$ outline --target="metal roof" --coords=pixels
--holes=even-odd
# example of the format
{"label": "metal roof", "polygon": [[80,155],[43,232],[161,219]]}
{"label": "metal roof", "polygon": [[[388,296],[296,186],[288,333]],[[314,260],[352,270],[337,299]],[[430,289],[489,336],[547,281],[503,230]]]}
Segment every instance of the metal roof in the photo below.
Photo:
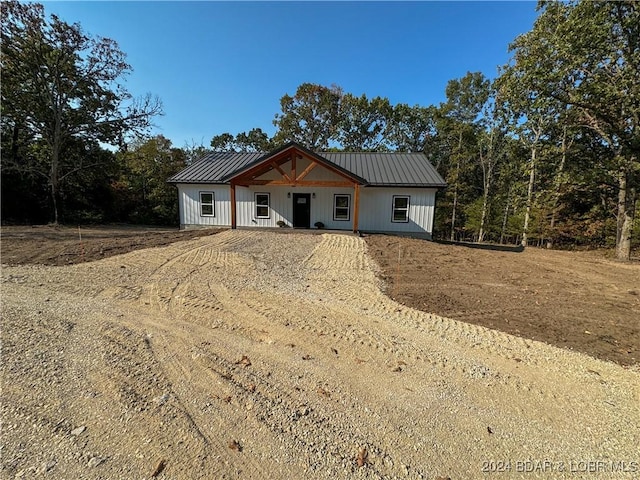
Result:
{"label": "metal roof", "polygon": [[[317,155],[340,168],[364,180],[371,186],[445,187],[446,183],[431,164],[423,153],[404,153],[392,152],[388,153],[366,152],[316,152]],[[231,153],[210,153],[169,179],[170,183],[228,183],[228,179],[263,158],[272,156],[264,153]]]}
{"label": "metal roof", "polygon": [[423,153],[406,153],[392,152],[388,153],[370,152],[322,152],[321,156],[360,177],[365,179],[370,186],[400,186],[445,187],[446,183]]}
{"label": "metal roof", "polygon": [[173,183],[227,183],[223,179],[237,171],[242,170],[248,165],[266,154],[260,152],[254,153],[214,152],[206,155],[198,160],[169,179],[168,182]]}

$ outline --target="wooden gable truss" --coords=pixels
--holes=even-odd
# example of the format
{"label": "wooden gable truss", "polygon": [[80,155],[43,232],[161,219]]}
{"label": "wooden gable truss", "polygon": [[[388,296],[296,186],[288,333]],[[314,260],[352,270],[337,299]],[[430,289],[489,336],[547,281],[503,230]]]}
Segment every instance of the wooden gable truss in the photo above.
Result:
{"label": "wooden gable truss", "polygon": [[[232,229],[236,229],[236,186],[245,186],[245,187],[258,185],[265,186],[316,187],[354,187],[353,231],[358,232],[358,223],[361,185],[365,184],[364,180],[341,169],[327,160],[312,152],[295,145],[291,145],[261,160],[256,164],[230,178],[231,222]],[[305,180],[309,173],[317,167],[324,168],[339,176],[342,180]],[[298,161],[304,158],[310,161],[309,165],[298,173],[297,165]],[[258,178],[274,170],[279,174],[279,178],[271,179]],[[289,163],[289,169],[282,168]]]}

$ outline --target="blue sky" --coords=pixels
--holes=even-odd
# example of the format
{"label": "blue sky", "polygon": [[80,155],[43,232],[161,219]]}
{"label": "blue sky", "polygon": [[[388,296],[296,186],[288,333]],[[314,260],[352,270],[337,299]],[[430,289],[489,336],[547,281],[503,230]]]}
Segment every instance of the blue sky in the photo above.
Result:
{"label": "blue sky", "polygon": [[467,71],[480,71],[492,79],[497,75],[497,67],[509,60],[508,45],[517,35],[530,30],[536,17],[535,2],[202,2],[44,2],[46,13],[55,13],[69,23],[79,22],[87,33],[117,40],[133,69],[125,84],[134,95],[155,93],[163,100],[165,115],[156,119],[155,133],[163,134],[179,147],[194,142],[207,146],[214,135],[226,132],[235,134],[258,126],[270,134],[274,133],[273,118],[280,110],[279,100],[286,92],[292,95],[301,83],[337,84],[350,94],[387,97],[393,103],[429,105],[444,102],[446,81],[463,76]]}

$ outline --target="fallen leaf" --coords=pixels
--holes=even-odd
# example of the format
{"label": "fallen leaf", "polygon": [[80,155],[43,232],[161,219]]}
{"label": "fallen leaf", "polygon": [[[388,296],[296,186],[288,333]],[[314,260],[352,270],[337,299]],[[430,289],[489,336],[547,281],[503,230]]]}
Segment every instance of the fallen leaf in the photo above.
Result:
{"label": "fallen leaf", "polygon": [[330,392],[329,392],[321,387],[320,386],[317,390],[317,394],[318,393],[324,396],[328,397],[330,396]]}
{"label": "fallen leaf", "polygon": [[166,461],[165,459],[161,459],[157,464],[154,470],[151,475],[152,479],[156,477],[163,471],[166,466]]}
{"label": "fallen leaf", "polygon": [[246,368],[247,367],[251,365],[251,362],[249,358],[245,355],[243,355],[241,359],[235,362],[235,364],[240,365],[241,365]]}
{"label": "fallen leaf", "polygon": [[228,447],[232,450],[240,452],[242,451],[242,448],[238,441],[234,440],[231,440],[228,445]]}
{"label": "fallen leaf", "polygon": [[363,447],[359,448],[357,456],[356,461],[358,467],[362,467],[367,463],[367,459],[368,453],[366,447]]}

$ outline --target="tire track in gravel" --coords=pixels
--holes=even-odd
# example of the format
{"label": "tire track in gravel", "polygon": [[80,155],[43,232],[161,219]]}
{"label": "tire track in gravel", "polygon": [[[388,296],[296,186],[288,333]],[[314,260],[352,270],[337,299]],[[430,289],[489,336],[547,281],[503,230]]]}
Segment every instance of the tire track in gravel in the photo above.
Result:
{"label": "tire track in gravel", "polygon": [[[236,347],[250,341],[235,330],[223,336],[211,336],[208,330],[197,327],[188,340],[175,336],[175,330],[186,331],[193,329],[193,324],[179,325],[173,324],[171,329],[157,322],[141,323],[157,330],[152,341],[159,363],[163,364],[170,378],[183,379],[184,389],[174,384],[178,398],[188,396],[193,400],[185,406],[198,424],[207,425],[207,420],[194,405],[215,402],[220,412],[217,425],[219,430],[230,432],[245,432],[241,443],[245,444],[245,453],[251,458],[250,431],[262,431],[265,426],[270,434],[269,443],[283,446],[287,452],[304,452],[287,458],[292,466],[314,472],[324,471],[329,464],[336,471],[353,472],[353,451],[341,447],[346,440],[354,445],[368,445],[370,454],[389,459],[394,455],[368,442],[363,434],[353,434],[360,429],[345,415],[339,426],[330,420],[337,413],[319,404],[308,398],[309,394],[323,400],[312,385],[304,388],[283,382],[281,378],[271,382],[271,373],[239,366],[237,361],[243,349]],[[269,458],[279,453],[275,451],[269,455],[261,454],[260,463],[254,462],[243,466],[245,478],[272,478],[277,465],[266,466]],[[371,467],[367,478],[390,478],[380,472],[384,467],[381,463],[379,467]],[[224,441],[215,443],[214,455],[224,457],[225,449]],[[208,338],[194,347],[195,338]],[[221,389],[218,393],[211,393],[215,384]],[[243,407],[245,403],[251,406],[248,415]],[[178,352],[191,352],[189,357]],[[263,448],[266,439],[260,438]],[[325,461],[318,465],[318,457]],[[236,357],[229,355],[235,351]],[[158,337],[162,338],[160,347]]]}
{"label": "tire track in gravel", "polygon": [[[270,322],[277,318],[286,319],[289,329],[280,333],[280,338],[287,338],[292,342],[306,343],[307,332],[315,335],[314,346],[330,349],[337,339],[360,346],[362,357],[372,348],[402,360],[421,361],[462,374],[474,375],[478,372],[491,375],[491,368],[478,363],[478,354],[451,355],[452,348],[460,349],[460,339],[468,339],[467,349],[487,352],[511,360],[526,356],[514,357],[513,350],[522,352],[522,347],[529,348],[532,342],[488,329],[439,317],[405,307],[392,301],[382,294],[377,285],[373,267],[366,258],[364,242],[357,237],[325,234],[303,264],[312,271],[308,274],[312,292],[314,279],[322,285],[318,290],[319,294],[333,293],[333,298],[323,302],[306,302],[296,297],[271,296],[258,298],[255,294],[246,296],[243,302],[233,301],[232,295],[226,292],[226,308],[223,302],[214,304],[213,309],[233,313],[237,319],[239,312],[251,319],[244,327],[242,323],[233,323],[231,329],[244,329],[250,337],[260,336],[253,316],[257,314]],[[217,247],[240,248],[259,240],[255,232],[243,232],[234,239],[231,231],[214,240]],[[157,277],[166,278],[164,270],[175,266],[186,256],[198,249],[192,249],[167,261],[157,271]],[[175,296],[176,284],[168,293],[157,295],[164,309]],[[200,307],[210,305],[211,296],[205,292],[196,302]],[[418,346],[414,338],[416,331],[429,334],[429,342],[422,337],[422,345]],[[519,388],[530,391],[534,389],[530,382],[515,381]],[[198,312],[183,308],[183,316],[202,317]],[[359,326],[344,322],[356,315]],[[243,260],[240,270],[244,273],[250,262]],[[196,270],[191,269],[180,278],[192,276]],[[189,292],[192,282],[182,287]],[[263,324],[261,326],[273,329],[273,324]],[[335,281],[327,285],[327,277]],[[437,334],[436,343],[431,337]],[[513,380],[507,376],[502,381]],[[233,274],[227,270],[223,275]]]}
{"label": "tire track in gravel", "polygon": [[[332,299],[331,303],[339,311],[352,311],[364,324],[361,332],[365,334],[356,336],[355,342],[378,349],[384,354],[388,352],[402,360],[413,362],[425,362],[444,371],[450,371],[466,377],[489,379],[544,401],[557,401],[559,394],[547,391],[541,387],[545,382],[543,374],[531,376],[530,369],[524,377],[519,366],[524,365],[535,367],[543,364],[539,361],[547,356],[540,353],[548,349],[547,345],[480,326],[441,317],[404,306],[394,301],[382,293],[379,282],[375,275],[377,267],[366,255],[366,244],[361,238],[324,235],[321,243],[317,245],[305,263],[310,269],[309,278],[312,285],[316,282],[321,286],[316,293],[329,293]],[[566,362],[543,361],[545,369],[554,370],[560,375],[566,375]],[[386,342],[377,342],[375,336],[385,327]],[[576,358],[573,353],[562,350],[555,355],[571,358],[570,363]],[[310,324],[309,329],[318,333],[318,328]],[[564,396],[565,401],[573,403],[571,396]],[[589,369],[577,366],[576,370],[583,372]],[[580,388],[579,380],[570,387]],[[592,358],[585,358],[579,362],[590,362]],[[339,323],[333,326],[339,331],[341,327]],[[306,316],[304,321],[308,323],[311,316]]]}
{"label": "tire track in gravel", "polygon": [[[254,297],[254,303],[247,299],[243,302],[254,309],[256,313],[271,320],[286,319],[285,326],[290,327],[292,323],[299,327],[299,332],[293,336],[288,336],[288,339],[308,344],[308,332],[315,334],[318,338],[314,339],[314,346],[321,350],[328,350],[329,345],[335,345],[337,339],[361,344],[365,352],[374,346],[384,354],[388,352],[399,354],[397,350],[392,352],[392,345],[398,342],[386,340],[389,335],[382,335],[378,333],[380,325],[363,330],[341,331],[342,317],[347,318],[356,313],[349,301],[352,297],[341,298],[341,306],[330,308],[326,306],[327,301],[320,308],[317,302],[309,305],[299,299],[270,297],[258,299]],[[364,262],[352,259],[359,258],[341,250],[353,248],[355,239],[334,238],[328,254],[321,251],[322,245],[316,248],[315,264],[319,269],[324,268],[323,274],[326,275],[326,264],[332,264],[339,277],[345,278],[340,269],[347,269],[357,277],[362,277],[362,272],[353,272],[353,268],[362,266]],[[482,379],[487,375],[486,370],[471,362],[467,369],[457,368],[442,355],[438,361],[432,361],[432,365],[448,368],[472,375],[479,374]],[[392,305],[393,311],[383,299],[383,313],[394,313],[392,320],[403,320],[407,312],[413,314],[413,320],[408,326],[415,327],[415,321],[423,321],[421,313],[405,308],[398,309],[396,305]],[[351,260],[344,262],[338,261],[324,262],[325,254],[330,258],[346,258]],[[404,451],[388,457],[397,459],[409,456],[410,452]],[[406,349],[415,353],[417,346],[409,344]],[[238,311],[243,310],[244,305],[235,305],[234,309]],[[446,327],[445,331],[450,328],[451,322]],[[287,307],[295,304],[295,308]],[[347,314],[339,313],[346,310]],[[325,315],[318,315],[321,311]],[[361,316],[360,323],[364,323]],[[367,311],[365,306],[362,310]]]}
{"label": "tire track in gravel", "polygon": [[[571,412],[594,430],[613,438],[623,422],[616,407],[605,412],[598,405],[611,397],[624,404],[623,413],[630,418],[637,389],[620,387],[604,364],[544,345],[405,307],[385,296],[363,240],[355,236],[326,234],[319,236],[231,230],[211,237],[108,259],[71,271],[94,279],[100,299],[114,299],[127,314],[121,320],[122,328],[136,332],[133,336],[111,329],[102,333],[124,349],[122,365],[142,361],[129,349],[144,336],[149,347],[140,354],[163,373],[173,406],[193,422],[189,429],[205,438],[197,458],[207,457],[215,473],[228,478],[382,478],[450,476],[466,477],[459,455],[475,459],[501,456],[506,451],[542,456],[549,443],[577,459],[582,444],[593,457],[589,435],[571,436]],[[131,406],[150,401],[137,389],[135,373],[122,371],[115,382],[131,394]],[[488,423],[506,435],[493,442],[477,439],[475,431],[485,430]],[[535,424],[543,444],[528,449],[527,421]],[[355,452],[366,445],[371,459],[366,468],[355,467]],[[232,451],[227,442],[238,439],[244,451]],[[620,452],[631,451],[625,445],[606,440]],[[558,379],[562,379],[562,391],[545,385]],[[573,393],[584,391],[584,382],[590,385],[587,398]],[[556,439],[554,426],[560,428],[561,438]],[[140,377],[140,384],[150,383],[148,378]],[[74,280],[61,277],[71,287]]]}
{"label": "tire track in gravel", "polygon": [[[291,411],[297,418],[296,407],[298,393],[295,388],[283,388],[282,384],[272,386],[254,377],[244,381],[244,391],[247,391],[247,382],[251,380],[253,385],[259,384],[263,386],[258,392],[271,391],[257,402],[262,412],[270,412],[268,416],[262,414],[261,419],[274,434],[282,435],[281,418],[289,416]],[[356,445],[364,444],[365,440],[362,436],[355,438],[348,432],[358,429],[355,424],[346,429],[327,428],[332,423],[326,423],[326,419],[331,417],[330,413],[317,418],[310,413],[306,413],[302,416],[310,418],[300,420],[298,424],[303,432],[321,429],[323,433],[318,437],[328,439],[322,446],[323,455],[329,452],[334,459],[334,468],[338,469],[352,463],[351,452],[342,451],[338,446],[348,438]],[[217,311],[233,311],[235,320],[247,318],[244,327],[239,328],[249,338],[255,338],[255,330],[263,332],[267,327],[271,336],[280,339],[291,339],[290,332],[283,330],[274,335],[274,324],[265,316],[263,322],[257,321],[261,314],[234,300],[230,294],[221,294],[225,289],[218,287],[217,292],[219,297]],[[199,299],[195,304],[180,303],[173,300],[169,302],[174,308],[167,310],[173,318],[185,318],[200,315],[202,306],[210,305],[210,295],[200,291],[198,295],[191,295]],[[164,357],[160,362],[173,372],[168,376],[172,378],[203,376],[194,374],[191,364],[193,359],[186,359],[182,362],[176,360],[177,354]],[[172,299],[186,297],[198,278],[198,271],[188,270],[188,276],[181,272],[177,277],[190,279],[172,287]],[[230,359],[215,356],[216,360],[212,369],[218,373],[221,378],[231,381],[232,376]],[[300,450],[313,453],[319,450],[310,445],[299,435],[290,432],[289,448],[293,451]],[[309,343],[308,337],[302,341],[302,336],[309,337],[309,333],[316,333],[321,336],[334,328],[328,323],[323,329],[314,331],[307,326],[303,326],[300,338],[302,343]],[[171,351],[176,352],[187,350],[188,345],[183,344],[173,337],[171,342],[163,342],[167,345],[172,344]],[[370,454],[389,459],[390,455],[369,444]],[[280,314],[290,318],[291,312],[282,310],[281,305],[273,305],[273,298],[266,300],[267,305],[271,304]],[[166,310],[163,295],[159,301],[149,303],[155,309]],[[162,268],[158,269],[156,273],[162,275],[161,270],[176,262],[169,261],[164,263]],[[224,426],[225,430],[233,430],[236,420]],[[384,478],[379,475],[373,475],[376,470],[372,467],[370,471],[372,478]],[[332,335],[327,344],[335,345],[335,335]],[[329,308],[327,317],[333,316],[335,312]],[[236,331],[238,326],[237,322],[229,331]],[[310,462],[306,467],[311,468],[317,463]],[[189,388],[193,396],[193,383]],[[228,352],[228,346],[221,350]],[[202,357],[198,354],[196,360]],[[247,323],[253,324],[250,328]],[[173,273],[175,279],[177,274]],[[318,436],[314,435],[316,441]]]}
{"label": "tire track in gravel", "polygon": [[[502,334],[496,331],[461,322],[454,321],[406,307],[393,301],[382,293],[374,272],[378,269],[366,256],[366,245],[362,239],[351,237],[347,240],[327,235],[308,259],[312,279],[327,277],[341,280],[323,288],[332,293],[335,302],[339,303],[342,308],[349,308],[360,313],[363,318],[371,317],[375,319],[383,318],[387,324],[405,328],[395,332],[396,338],[404,339],[400,342],[413,351],[403,351],[397,347],[398,342],[393,342],[394,347],[382,346],[383,351],[390,347],[396,354],[418,360],[426,360],[433,356],[431,363],[447,367],[440,361],[445,357],[449,357],[450,350],[438,344],[448,342],[453,339],[459,349],[461,338],[470,340],[465,347],[484,350],[492,354],[498,354],[507,359],[514,358],[509,348],[500,346],[514,342],[526,347],[528,341]],[[415,332],[429,334],[420,338],[432,340],[435,333],[438,343],[430,341],[420,347],[415,344]],[[489,336],[492,341],[479,343],[478,338]],[[366,332],[376,331],[379,327],[372,325]],[[463,365],[458,368],[463,371],[468,370],[469,365]],[[374,339],[367,343],[377,344]],[[366,338],[357,340],[368,342]]]}

